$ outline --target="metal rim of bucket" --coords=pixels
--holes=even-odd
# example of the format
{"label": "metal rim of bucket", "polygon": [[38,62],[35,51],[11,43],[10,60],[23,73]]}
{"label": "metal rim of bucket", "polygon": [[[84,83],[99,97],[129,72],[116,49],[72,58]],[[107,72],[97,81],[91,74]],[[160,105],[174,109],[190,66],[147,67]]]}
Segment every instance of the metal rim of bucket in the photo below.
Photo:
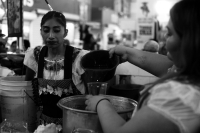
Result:
{"label": "metal rim of bucket", "polygon": [[[71,101],[76,98],[76,99],[79,98],[79,99],[84,98],[87,96],[85,95],[75,95],[77,96],[72,96],[61,99],[57,104],[57,105],[63,109],[67,109],[68,110],[77,112],[82,113],[97,114],[97,112],[91,111],[81,110],[68,107],[64,106],[65,105],[61,104],[69,101]],[[119,98],[124,100],[125,101],[129,101],[135,108],[137,105],[137,101],[134,100],[129,98],[122,97],[110,95],[104,95],[105,97],[110,98],[115,98],[115,99]],[[118,114],[129,112],[129,111],[133,111],[135,109],[133,108],[129,108],[131,109],[127,109],[123,111],[117,111]]]}
{"label": "metal rim of bucket", "polygon": [[20,77],[21,78],[26,78],[23,76],[12,76],[8,77],[2,77],[0,80],[0,85],[4,86],[2,85],[7,86],[16,86],[14,87],[19,86],[25,85],[26,86],[31,86],[32,85],[31,81],[27,81],[23,80],[21,81],[17,81],[7,80],[7,78],[16,78]]}
{"label": "metal rim of bucket", "polygon": [[[82,57],[81,62],[80,64],[83,69],[86,70],[84,69],[90,70],[95,70],[93,69],[91,68],[92,69],[88,68],[90,69],[83,67],[82,62],[82,61],[85,57],[86,55],[97,51],[103,51],[108,52],[105,50],[94,50],[86,54]],[[94,69],[96,70],[94,71],[100,71],[111,70],[115,69],[118,65],[119,64],[119,60],[118,59],[116,65],[111,68],[107,69]]]}

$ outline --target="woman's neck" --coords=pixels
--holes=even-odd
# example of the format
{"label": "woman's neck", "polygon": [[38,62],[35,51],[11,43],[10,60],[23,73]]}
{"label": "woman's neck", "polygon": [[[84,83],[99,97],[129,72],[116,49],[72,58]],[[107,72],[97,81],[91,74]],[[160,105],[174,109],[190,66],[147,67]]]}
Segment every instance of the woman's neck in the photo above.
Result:
{"label": "woman's neck", "polygon": [[64,56],[65,52],[65,45],[64,44],[62,45],[58,46],[60,47],[52,48],[48,48],[48,58],[50,59],[54,59],[59,58]]}

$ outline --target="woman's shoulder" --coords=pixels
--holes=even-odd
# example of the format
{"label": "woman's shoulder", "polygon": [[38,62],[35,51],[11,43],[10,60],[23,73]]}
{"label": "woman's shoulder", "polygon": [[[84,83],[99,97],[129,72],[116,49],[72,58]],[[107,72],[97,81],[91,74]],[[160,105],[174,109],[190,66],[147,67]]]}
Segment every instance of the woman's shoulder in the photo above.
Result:
{"label": "woman's shoulder", "polygon": [[36,46],[33,50],[33,54],[36,61],[37,63],[39,59],[39,56],[40,52],[43,47],[44,46]]}
{"label": "woman's shoulder", "polygon": [[91,51],[81,49],[79,48],[74,47],[72,58],[72,60],[73,62],[77,60],[77,58],[80,58],[89,52]]}
{"label": "woman's shoulder", "polygon": [[168,108],[176,107],[181,105],[185,107],[189,108],[195,112],[199,109],[199,115],[200,113],[200,86],[183,82],[175,81],[171,80],[173,81],[168,81],[164,83],[157,85],[152,88],[150,97],[149,98],[149,104],[155,105],[159,106],[163,108]]}
{"label": "woman's shoulder", "polygon": [[38,47],[28,49],[25,54],[24,62],[24,66],[25,65],[30,68],[36,72],[37,72],[38,59],[40,51],[43,46],[36,46]]}
{"label": "woman's shoulder", "polygon": [[163,115],[167,118],[172,121],[179,126],[180,130],[185,131],[185,132],[191,129],[190,128],[190,127],[185,120],[193,120],[195,117],[200,115],[200,88],[198,85],[190,84],[186,82],[172,81],[167,81],[167,82],[159,84],[153,87],[151,91],[150,92],[151,94],[147,102],[147,106],[154,110],[155,111]]}
{"label": "woman's shoulder", "polygon": [[158,93],[167,92],[179,95],[186,95],[188,93],[195,92],[200,94],[200,86],[195,84],[192,84],[186,81],[182,81],[170,80],[165,82],[154,86],[152,90],[152,93]]}
{"label": "woman's shoulder", "polygon": [[40,52],[43,46],[37,46],[34,48],[28,49],[26,52],[25,56],[29,57],[27,58],[33,57],[37,63],[38,61]]}

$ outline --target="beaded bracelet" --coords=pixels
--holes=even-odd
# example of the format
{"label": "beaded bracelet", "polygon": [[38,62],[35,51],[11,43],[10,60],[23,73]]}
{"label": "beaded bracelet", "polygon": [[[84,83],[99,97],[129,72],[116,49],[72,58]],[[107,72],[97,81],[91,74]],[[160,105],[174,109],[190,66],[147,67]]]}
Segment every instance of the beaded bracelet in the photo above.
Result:
{"label": "beaded bracelet", "polygon": [[96,105],[96,113],[97,111],[97,107],[100,102],[104,100],[106,100],[110,102],[111,101],[107,98],[103,98],[99,100]]}

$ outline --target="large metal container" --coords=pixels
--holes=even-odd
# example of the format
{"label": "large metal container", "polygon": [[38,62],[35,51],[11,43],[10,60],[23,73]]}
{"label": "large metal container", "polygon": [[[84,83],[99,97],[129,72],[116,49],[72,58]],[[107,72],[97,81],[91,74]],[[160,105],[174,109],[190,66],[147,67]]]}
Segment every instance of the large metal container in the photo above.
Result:
{"label": "large metal container", "polygon": [[[74,130],[72,129],[81,128],[90,129],[96,131],[94,132],[103,133],[100,122],[98,116],[96,112],[90,111],[85,110],[86,104],[85,106],[85,102],[86,98],[85,95],[76,95],[78,96],[73,96],[64,98],[62,99],[58,102],[58,106],[63,110],[63,132],[66,133],[72,133],[70,132]],[[137,102],[131,99],[122,97],[106,95],[106,97],[110,99],[111,102],[115,107],[117,111],[125,120],[129,120],[131,117],[133,111],[137,105]]]}

